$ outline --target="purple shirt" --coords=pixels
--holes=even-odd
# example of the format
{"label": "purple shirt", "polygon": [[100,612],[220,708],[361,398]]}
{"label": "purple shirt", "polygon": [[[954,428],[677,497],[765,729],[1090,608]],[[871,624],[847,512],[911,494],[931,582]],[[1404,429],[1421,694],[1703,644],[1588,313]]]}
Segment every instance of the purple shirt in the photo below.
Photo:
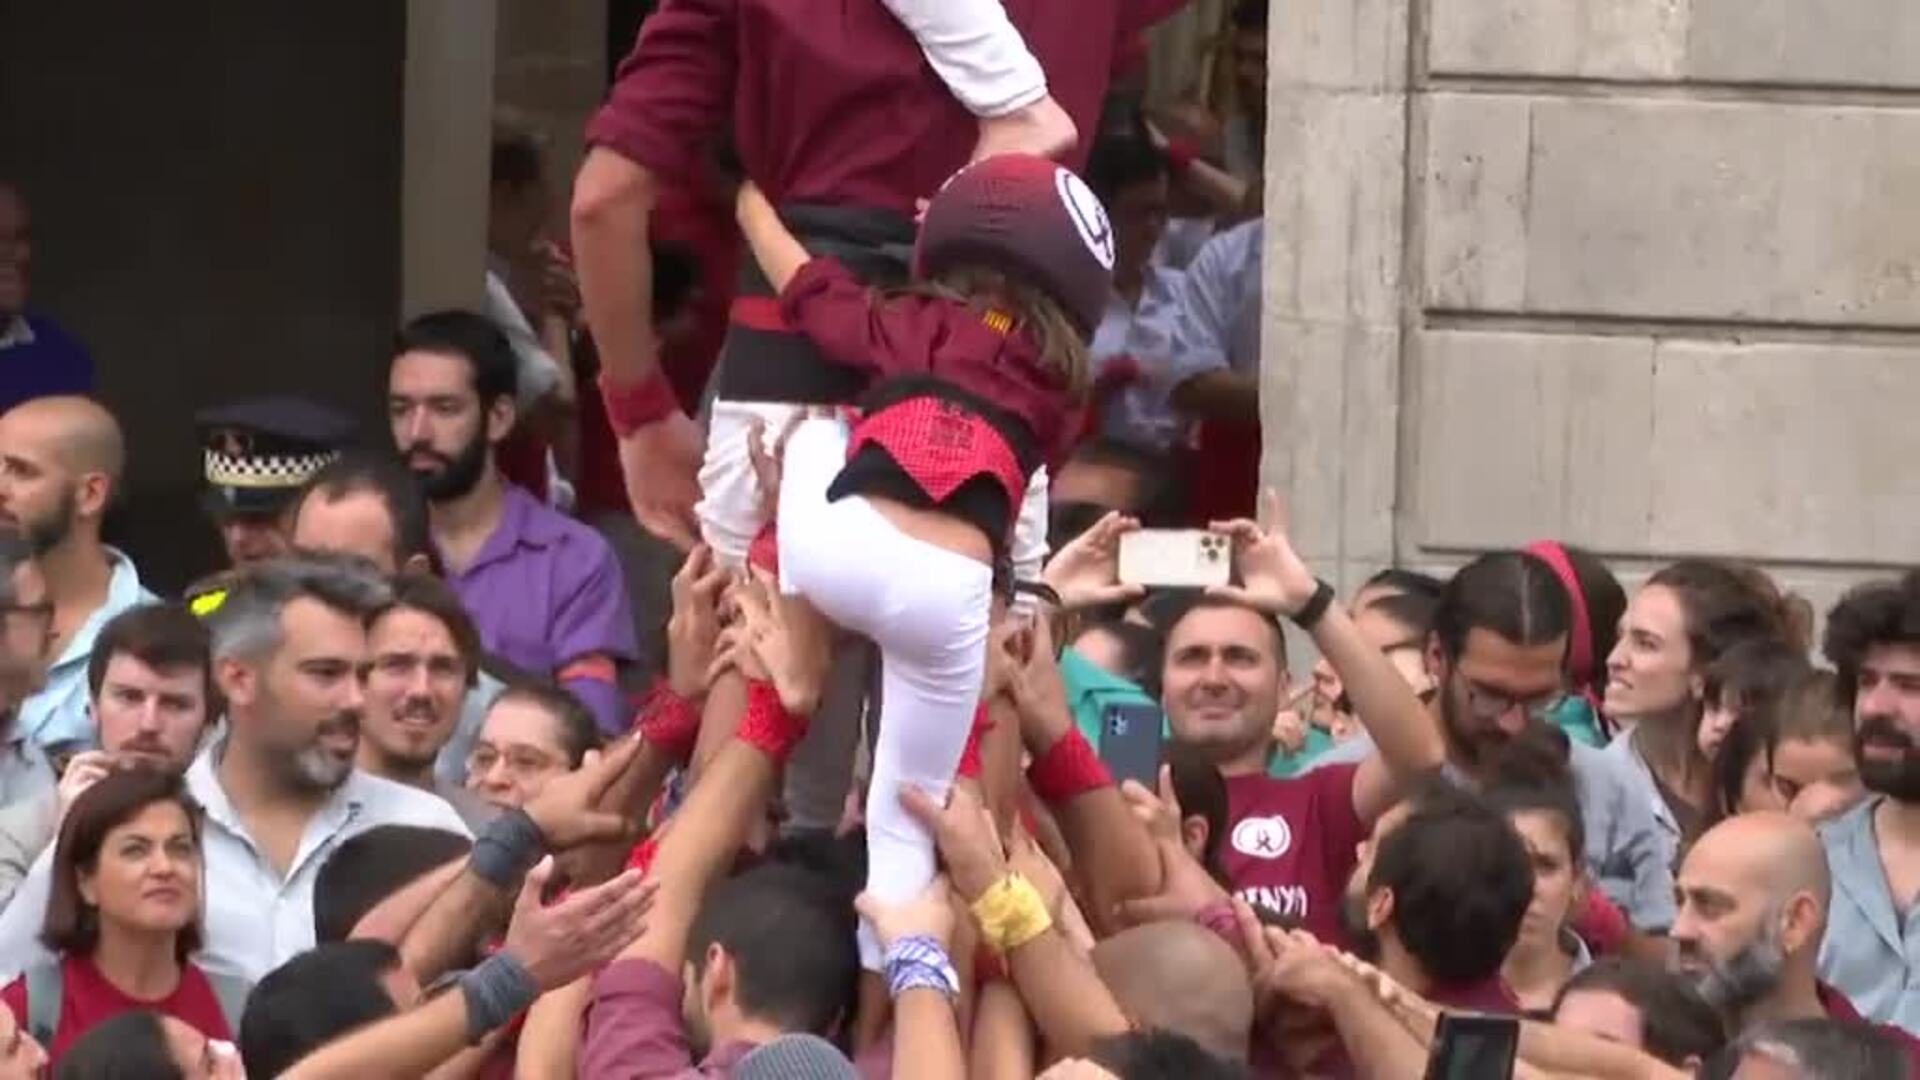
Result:
{"label": "purple shirt", "polygon": [[37,314],[27,314],[14,320],[0,314],[0,413],[26,400],[55,395],[85,395],[91,393],[94,383],[94,366],[86,348],[49,320]]}
{"label": "purple shirt", "polygon": [[[596,531],[539,503],[522,488],[508,484],[500,526],[487,539],[469,567],[448,574],[450,582],[475,621],[487,652],[530,674],[558,678],[573,662],[598,655],[620,663],[636,656],[635,633],[626,583],[610,546]],[[593,712],[603,731],[624,732],[629,718],[611,671],[590,674],[574,673],[560,680]]]}

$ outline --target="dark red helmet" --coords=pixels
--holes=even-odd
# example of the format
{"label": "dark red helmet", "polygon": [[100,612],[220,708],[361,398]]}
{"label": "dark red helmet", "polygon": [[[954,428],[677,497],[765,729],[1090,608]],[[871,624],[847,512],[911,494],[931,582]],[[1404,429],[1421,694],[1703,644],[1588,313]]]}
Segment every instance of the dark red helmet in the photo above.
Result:
{"label": "dark red helmet", "polygon": [[919,230],[915,272],[924,279],[956,265],[974,265],[1000,271],[1041,291],[1060,305],[1089,337],[1098,326],[1109,300],[1115,253],[1115,236],[1100,200],[1072,171],[1038,156],[1011,154],[986,159],[958,171],[932,199]]}

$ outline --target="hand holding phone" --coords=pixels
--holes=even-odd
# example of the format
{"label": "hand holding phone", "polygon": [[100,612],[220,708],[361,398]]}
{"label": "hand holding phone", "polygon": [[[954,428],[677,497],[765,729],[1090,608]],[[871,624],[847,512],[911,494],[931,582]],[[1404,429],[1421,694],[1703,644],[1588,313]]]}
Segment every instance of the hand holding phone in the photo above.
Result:
{"label": "hand holding phone", "polygon": [[1199,530],[1143,530],[1123,534],[1119,540],[1118,563],[1119,579],[1123,584],[1156,587],[1200,588],[1227,585],[1231,577],[1233,555],[1230,537],[1218,533]]}
{"label": "hand holding phone", "polygon": [[1441,1016],[1431,1051],[1425,1080],[1506,1080],[1512,1076],[1519,1038],[1519,1020],[1511,1017],[1446,1013]]}

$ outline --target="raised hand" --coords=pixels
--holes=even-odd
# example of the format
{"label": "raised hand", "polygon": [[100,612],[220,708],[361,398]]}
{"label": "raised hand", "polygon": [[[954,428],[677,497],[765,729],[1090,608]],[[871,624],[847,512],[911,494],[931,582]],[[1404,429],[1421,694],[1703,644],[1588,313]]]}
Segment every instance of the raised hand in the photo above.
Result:
{"label": "raised hand", "polygon": [[1302,610],[1318,588],[1316,579],[1296,552],[1289,537],[1286,507],[1276,491],[1269,489],[1262,493],[1261,522],[1242,519],[1211,524],[1211,530],[1232,539],[1235,569],[1241,584],[1211,587],[1209,593],[1278,616],[1291,616]]}
{"label": "raised hand", "polygon": [[503,948],[522,964],[544,991],[564,986],[608,963],[645,930],[645,918],[657,889],[657,883],[643,881],[640,871],[627,870],[606,883],[574,892],[549,906],[540,901],[553,873],[553,860],[545,858],[529,873],[517,899]]}
{"label": "raised hand", "polygon": [[708,547],[701,543],[692,549],[671,581],[672,612],[667,625],[669,686],[674,693],[684,698],[699,698],[708,688],[707,671],[712,663],[721,628],[719,609],[720,597],[729,580],[729,573],[720,566]]}
{"label": "raised hand", "polygon": [[1153,837],[1162,868],[1161,889],[1158,894],[1121,901],[1118,914],[1129,926],[1164,920],[1189,920],[1205,909],[1228,899],[1227,893],[1185,847],[1181,829],[1180,808],[1171,783],[1170,768],[1163,766],[1159,780],[1160,792],[1158,797],[1133,780],[1123,784],[1122,795],[1137,819],[1143,823]]}
{"label": "raised hand", "polygon": [[73,756],[61,776],[57,788],[57,802],[59,819],[64,821],[67,812],[80,795],[113,770],[114,766],[113,756],[104,751],[84,751]]}
{"label": "raised hand", "polygon": [[1008,862],[991,814],[966,784],[955,784],[946,805],[942,806],[918,787],[903,786],[899,794],[900,802],[910,815],[932,834],[954,888],[966,902],[971,903],[1008,874]]}
{"label": "raised hand", "polygon": [[883,948],[890,948],[897,940],[917,936],[931,937],[947,950],[951,948],[957,920],[952,891],[945,876],[937,876],[917,898],[900,904],[886,904],[867,892],[855,898],[855,908],[871,925]]}
{"label": "raised hand", "polygon": [[588,843],[629,839],[636,825],[621,815],[600,808],[607,790],[632,764],[640,749],[640,738],[627,735],[602,752],[589,750],[580,768],[556,778],[522,808],[538,828],[549,850],[562,851]]}
{"label": "raised hand", "polygon": [[1072,611],[1135,600],[1144,595],[1144,586],[1120,583],[1118,576],[1118,553],[1120,537],[1141,527],[1136,519],[1111,511],[1085,532],[1064,544],[1049,560],[1043,572],[1043,580],[1059,594],[1063,609]]}

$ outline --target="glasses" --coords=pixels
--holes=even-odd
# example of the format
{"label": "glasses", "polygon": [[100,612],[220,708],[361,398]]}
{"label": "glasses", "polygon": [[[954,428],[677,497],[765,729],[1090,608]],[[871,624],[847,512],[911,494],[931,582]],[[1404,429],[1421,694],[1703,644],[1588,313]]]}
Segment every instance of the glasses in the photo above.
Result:
{"label": "glasses", "polygon": [[1554,714],[1565,702],[1568,696],[1564,690],[1558,689],[1530,699],[1521,699],[1489,690],[1465,679],[1468,711],[1477,719],[1489,722],[1495,722],[1509,715],[1516,709],[1522,710],[1531,721],[1550,722]]}
{"label": "glasses", "polygon": [[483,774],[493,769],[496,764],[503,762],[509,774],[518,777],[527,777],[550,771],[558,767],[558,759],[536,750],[518,747],[510,748],[503,753],[489,746],[476,746],[468,757],[468,773]]}
{"label": "glasses", "polygon": [[440,682],[464,681],[467,673],[464,664],[455,657],[443,655],[424,656],[408,653],[389,653],[376,657],[371,666],[372,673],[388,679],[411,679],[423,666],[430,679]]}

